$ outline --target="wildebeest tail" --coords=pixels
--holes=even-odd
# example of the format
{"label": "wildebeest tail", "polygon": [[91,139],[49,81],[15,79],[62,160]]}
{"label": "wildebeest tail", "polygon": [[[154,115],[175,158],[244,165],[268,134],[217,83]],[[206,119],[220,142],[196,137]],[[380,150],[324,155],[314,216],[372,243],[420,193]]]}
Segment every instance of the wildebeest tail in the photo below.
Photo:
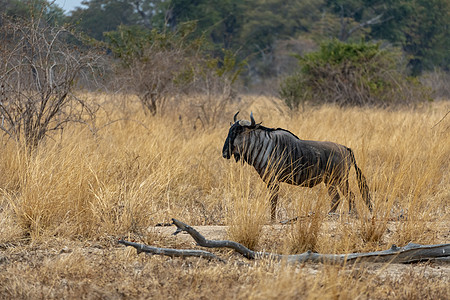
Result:
{"label": "wildebeest tail", "polygon": [[354,156],[353,151],[349,148],[347,148],[350,154],[351,159],[355,168],[359,188],[362,196],[366,204],[371,212],[373,211],[371,197],[369,192],[369,188],[365,177],[362,173],[361,169],[357,166],[355,157]]}

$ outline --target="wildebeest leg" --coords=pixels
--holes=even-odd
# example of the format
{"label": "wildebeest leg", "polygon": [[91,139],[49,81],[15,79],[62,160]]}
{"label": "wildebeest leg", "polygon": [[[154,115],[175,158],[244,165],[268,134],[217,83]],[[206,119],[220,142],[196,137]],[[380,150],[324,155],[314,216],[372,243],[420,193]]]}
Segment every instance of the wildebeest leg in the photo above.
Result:
{"label": "wildebeest leg", "polygon": [[332,199],[331,204],[331,208],[329,212],[329,214],[334,213],[336,210],[340,202],[340,197],[337,188],[333,185],[328,185],[328,193]]}
{"label": "wildebeest leg", "polygon": [[349,203],[348,202],[349,208],[349,213],[353,213],[357,216],[357,212],[355,204],[355,196],[351,191],[349,188],[349,185],[348,180],[344,180],[339,186],[342,193],[347,199]]}
{"label": "wildebeest leg", "polygon": [[268,183],[267,186],[270,192],[270,196],[271,212],[271,219],[273,222],[276,218],[276,210],[278,197],[279,187],[279,183],[277,182],[270,182],[272,183]]}

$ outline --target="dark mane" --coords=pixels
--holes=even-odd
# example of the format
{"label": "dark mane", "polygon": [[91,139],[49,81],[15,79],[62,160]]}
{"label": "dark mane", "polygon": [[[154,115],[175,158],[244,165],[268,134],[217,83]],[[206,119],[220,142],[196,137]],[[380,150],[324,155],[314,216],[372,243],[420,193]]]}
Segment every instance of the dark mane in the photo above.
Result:
{"label": "dark mane", "polygon": [[300,140],[296,135],[288,130],[281,128],[270,128],[260,125],[258,125],[254,128],[256,129],[260,129],[267,132],[279,131],[283,131],[288,133],[290,134],[297,139]]}

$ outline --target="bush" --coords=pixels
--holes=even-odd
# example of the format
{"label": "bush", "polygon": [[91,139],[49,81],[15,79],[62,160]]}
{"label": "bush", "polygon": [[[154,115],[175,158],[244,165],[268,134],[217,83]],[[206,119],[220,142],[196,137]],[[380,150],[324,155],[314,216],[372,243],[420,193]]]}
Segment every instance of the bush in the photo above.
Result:
{"label": "bush", "polygon": [[0,30],[0,130],[10,138],[20,144],[24,145],[30,150],[35,149],[41,141],[53,131],[62,130],[69,122],[82,122],[85,116],[93,116],[93,107],[72,93],[77,81],[82,78],[92,75],[92,70],[96,70],[100,57],[95,51],[87,50],[82,51],[79,47],[67,42],[69,38],[78,39],[68,28],[50,25],[47,21],[43,19],[42,13],[30,19],[10,18],[3,18]]}
{"label": "bush", "polygon": [[122,88],[138,96],[146,112],[150,112],[152,115],[164,113],[171,99],[175,99],[181,94],[195,94],[202,93],[206,95],[212,95],[214,99],[223,98],[228,101],[233,95],[232,86],[242,69],[243,65],[238,65],[233,53],[224,51],[222,59],[211,58],[208,45],[203,37],[193,38],[195,27],[195,22],[188,22],[180,25],[176,31],[167,31],[149,30],[134,26],[119,26],[118,30],[106,33],[106,45],[120,61],[117,71]]}
{"label": "bush", "polygon": [[296,56],[300,66],[298,72],[282,81],[280,88],[280,96],[290,108],[296,108],[305,102],[322,103],[335,103],[341,105],[367,105],[386,106],[416,102],[427,98],[428,94],[426,89],[422,87],[418,81],[407,76],[403,66],[400,53],[380,48],[380,44],[371,44],[363,42],[357,43],[346,43],[334,40],[322,44],[318,51],[309,53],[303,56]]}
{"label": "bush", "polygon": [[450,81],[450,72],[438,69],[434,69],[433,71],[429,71],[422,74],[420,78],[420,82],[425,86],[429,88],[432,92],[434,99],[450,99],[450,85],[448,84]]}

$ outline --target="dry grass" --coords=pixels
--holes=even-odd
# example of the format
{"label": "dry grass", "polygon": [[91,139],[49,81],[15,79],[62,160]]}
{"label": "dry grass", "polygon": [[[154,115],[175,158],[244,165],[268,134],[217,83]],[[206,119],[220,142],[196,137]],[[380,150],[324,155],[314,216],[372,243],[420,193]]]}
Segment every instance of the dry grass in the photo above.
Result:
{"label": "dry grass", "polygon": [[[409,111],[391,111],[350,108],[345,109],[329,106],[307,108],[304,112],[292,113],[285,110],[277,101],[262,97],[247,97],[239,106],[243,118],[252,110],[257,122],[263,121],[265,126],[287,128],[303,139],[328,140],[344,144],[353,149],[358,164],[367,178],[374,201],[375,213],[370,216],[361,199],[353,172],[351,183],[360,217],[356,219],[346,214],[348,204],[340,205],[341,215],[331,219],[326,216],[330,203],[325,188],[320,186],[310,189],[282,185],[277,218],[283,219],[300,215],[300,222],[263,235],[261,226],[269,223],[268,192],[253,168],[222,159],[221,149],[228,130],[228,122],[219,122],[213,129],[194,128],[191,116],[146,117],[132,101],[97,95],[94,100],[103,102],[103,109],[92,126],[75,125],[42,144],[31,157],[10,141],[2,140],[0,169],[0,298],[218,298],[364,298],[378,299],[445,298],[449,293],[447,268],[431,265],[391,266],[350,266],[306,265],[294,267],[263,262],[249,265],[221,264],[193,259],[176,259],[140,256],[115,244],[114,239],[123,236],[130,236],[146,243],[162,247],[193,247],[191,243],[158,234],[147,228],[175,217],[191,225],[229,225],[228,238],[241,242],[252,248],[291,253],[312,249],[324,253],[381,250],[393,243],[402,246],[409,242],[426,243],[449,242],[450,156],[450,118],[433,127],[449,109],[449,102],[439,102]],[[232,262],[241,259],[222,249],[220,253]]]}

